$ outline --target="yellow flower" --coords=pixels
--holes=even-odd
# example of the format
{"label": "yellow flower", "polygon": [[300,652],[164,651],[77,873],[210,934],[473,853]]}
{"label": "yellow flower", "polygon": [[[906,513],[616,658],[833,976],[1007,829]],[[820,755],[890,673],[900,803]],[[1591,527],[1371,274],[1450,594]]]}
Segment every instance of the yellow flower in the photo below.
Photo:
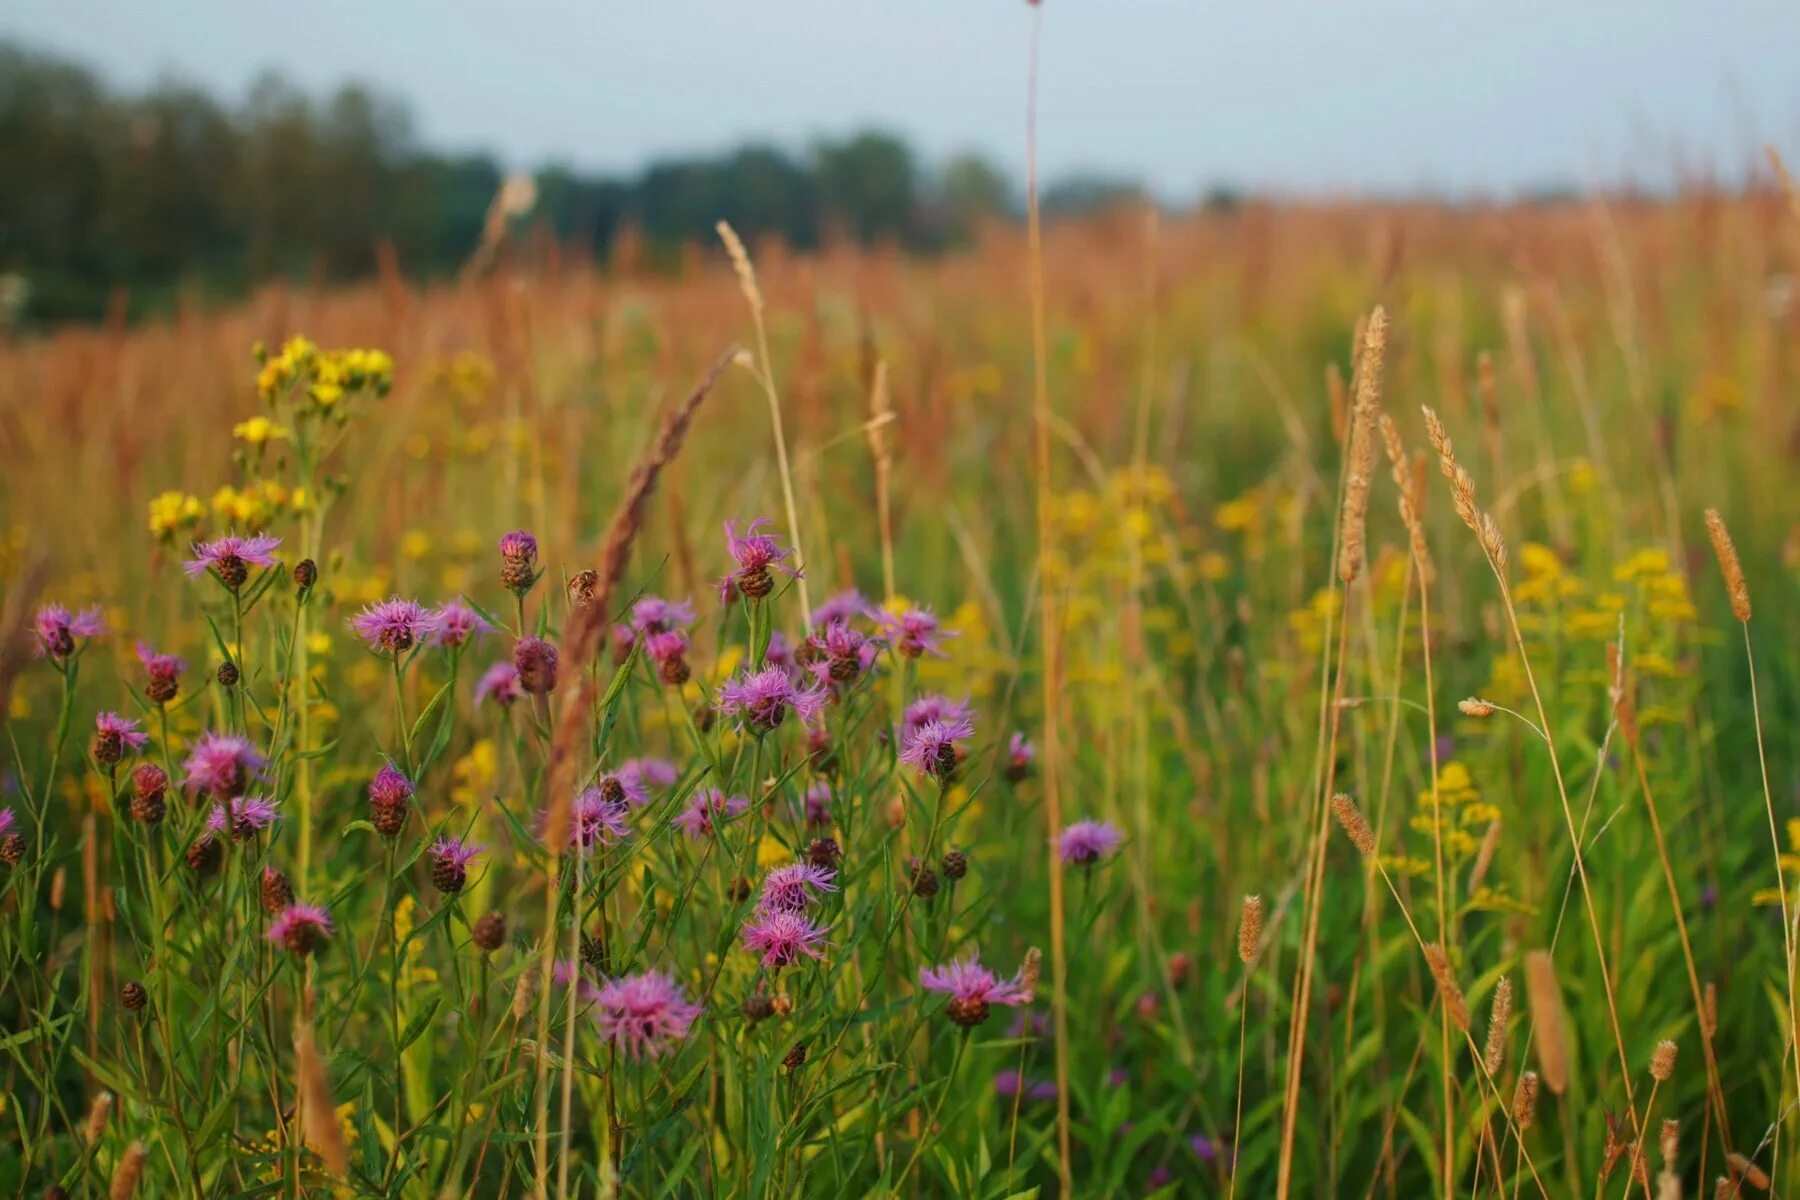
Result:
{"label": "yellow flower", "polygon": [[476,742],[469,752],[453,765],[452,800],[464,806],[479,802],[491,789],[497,775],[498,758],[494,742],[485,738]]}
{"label": "yellow flower", "polygon": [[429,534],[419,530],[409,530],[403,536],[400,543],[400,551],[403,557],[409,561],[417,561],[424,558],[430,553],[433,543]]}
{"label": "yellow flower", "polygon": [[206,508],[197,497],[175,490],[161,492],[149,502],[149,529],[157,537],[172,537],[175,533],[194,527],[205,517]]}
{"label": "yellow flower", "polygon": [[259,415],[235,425],[233,429],[234,436],[243,440],[254,447],[261,447],[270,441],[285,440],[291,436],[289,430],[265,416]]}

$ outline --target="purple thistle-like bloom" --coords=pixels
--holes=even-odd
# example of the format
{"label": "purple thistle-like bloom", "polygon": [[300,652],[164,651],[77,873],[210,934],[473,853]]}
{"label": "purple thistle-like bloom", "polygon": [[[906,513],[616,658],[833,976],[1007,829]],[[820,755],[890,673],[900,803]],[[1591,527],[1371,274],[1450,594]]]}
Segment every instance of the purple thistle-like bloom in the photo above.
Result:
{"label": "purple thistle-like bloom", "polygon": [[413,796],[415,788],[411,780],[390,762],[384,762],[373,777],[367,789],[369,801],[376,806],[392,806],[406,803]]}
{"label": "purple thistle-like bloom", "polygon": [[740,536],[733,521],[724,522],[728,551],[738,564],[738,569],[721,580],[719,588],[721,601],[729,601],[735,592],[756,600],[768,595],[774,586],[769,574],[770,569],[777,569],[794,578],[800,578],[800,572],[783,561],[794,552],[781,546],[773,535],[759,532],[761,527],[770,523],[769,518],[760,517],[750,522]]}
{"label": "purple thistle-like bloom", "polygon": [[202,734],[184,762],[184,785],[188,792],[229,798],[241,795],[252,779],[260,779],[268,761],[247,739],[233,735],[210,733]]}
{"label": "purple thistle-like bloom", "polygon": [[596,782],[596,789],[611,803],[629,811],[645,807],[650,801],[651,797],[643,776],[636,769],[628,769],[631,764],[626,763],[617,770],[600,775]]}
{"label": "purple thistle-like bloom", "polygon": [[279,808],[274,800],[262,797],[243,797],[231,801],[229,807],[224,803],[215,804],[209,812],[204,825],[209,832],[217,834],[226,832],[228,825],[233,840],[239,842],[247,841],[272,824],[279,815]]}
{"label": "purple thistle-like bloom", "polygon": [[961,720],[972,721],[973,711],[968,700],[955,701],[938,694],[924,694],[914,701],[903,711],[902,736],[909,734],[932,722],[951,723]]}
{"label": "purple thistle-like bloom", "polygon": [[145,690],[146,694],[153,702],[161,704],[173,699],[179,691],[179,677],[187,665],[184,660],[174,655],[158,653],[147,642],[139,641],[136,646],[136,652],[146,671],[148,678]]}
{"label": "purple thistle-like bloom", "polygon": [[429,847],[428,854],[437,862],[446,862],[465,869],[474,859],[485,852],[485,847],[479,844],[467,843],[460,839],[444,836],[439,838]]}
{"label": "purple thistle-like bloom", "polygon": [[931,721],[905,734],[898,760],[915,768],[923,775],[942,780],[948,779],[954,772],[960,761],[957,743],[973,736],[973,723],[965,717],[948,721]]}
{"label": "purple thistle-like bloom", "polygon": [[764,880],[758,904],[758,912],[764,914],[779,912],[803,912],[811,906],[817,893],[836,891],[833,871],[804,861],[770,870]]}
{"label": "purple thistle-like bloom", "polygon": [[499,551],[503,559],[529,564],[537,558],[538,544],[534,536],[529,531],[515,530],[502,535],[498,544]]}
{"label": "purple thistle-like bloom", "polygon": [[585,850],[600,844],[610,845],[626,838],[630,833],[629,810],[624,803],[608,799],[599,786],[582,792],[574,803],[570,828],[570,845]]}
{"label": "purple thistle-like bloom", "polygon": [[101,609],[92,606],[75,613],[60,605],[45,605],[35,613],[34,628],[39,644],[37,650],[38,655],[62,660],[75,652],[76,646],[75,638],[95,638],[105,633],[105,624]]}
{"label": "purple thistle-like bloom", "polygon": [[943,657],[942,641],[958,634],[941,628],[938,618],[927,609],[916,608],[897,614],[885,614],[882,620],[883,633],[899,654],[909,658],[917,658],[927,654]]}
{"label": "purple thistle-like bloom", "polygon": [[1020,769],[1028,768],[1035,760],[1036,748],[1025,736],[1022,732],[1014,732],[1009,740],[1008,755],[1009,765]]}
{"label": "purple thistle-like bloom", "polygon": [[823,959],[822,947],[827,930],[813,924],[803,913],[787,910],[759,911],[755,918],[746,924],[742,932],[742,944],[749,951],[761,953],[763,966],[777,968],[794,964],[802,955],[818,959]]}
{"label": "purple thistle-like bloom", "polygon": [[628,760],[620,764],[617,774],[628,795],[636,798],[634,806],[640,805],[650,800],[650,787],[665,788],[673,786],[680,778],[680,770],[674,763],[656,757],[641,757]]}
{"label": "purple thistle-like bloom", "polygon": [[309,953],[319,940],[330,937],[335,930],[332,921],[324,906],[296,903],[287,905],[270,924],[266,936],[269,941],[283,945],[293,953],[302,957]]}
{"label": "purple thistle-like bloom", "polygon": [[281,538],[266,534],[257,534],[247,538],[231,535],[207,542],[194,543],[192,547],[195,557],[182,565],[190,578],[197,578],[209,571],[213,572],[221,582],[234,591],[246,581],[250,565],[268,568],[278,565],[273,553],[281,544]]}
{"label": "purple thistle-like bloom", "polygon": [[808,638],[808,644],[813,656],[808,668],[822,686],[846,687],[862,677],[873,664],[878,652],[878,645],[843,621],[833,621]]}
{"label": "purple thistle-like bloom", "polygon": [[16,822],[16,816],[12,808],[0,808],[0,838],[11,833]]}
{"label": "purple thistle-like bloom", "polygon": [[849,623],[852,619],[870,617],[874,610],[858,589],[852,588],[834,594],[812,611],[812,623],[815,628],[823,628],[835,623]]}
{"label": "purple thistle-like bloom", "polygon": [[1115,853],[1125,840],[1121,831],[1108,822],[1085,820],[1070,825],[1063,830],[1058,843],[1059,852],[1064,863],[1072,865],[1090,866]]}
{"label": "purple thistle-like bloom", "polygon": [[1057,1094],[1055,1081],[1022,1077],[1017,1070],[1008,1068],[997,1073],[994,1080],[995,1091],[1002,1099],[1011,1099],[1019,1095],[1022,1088],[1026,1099],[1039,1103],[1055,1101]]}
{"label": "purple thistle-like bloom", "polygon": [[1033,998],[1033,991],[1020,977],[1004,981],[979,962],[978,952],[972,951],[966,958],[933,968],[921,968],[918,979],[924,989],[950,995],[949,1013],[956,1023],[967,1026],[981,1023],[987,1018],[989,1006],[995,1004],[1018,1006],[1029,1004]]}
{"label": "purple thistle-like bloom", "polygon": [[680,629],[667,629],[646,634],[642,637],[645,653],[661,667],[665,663],[677,662],[685,658],[689,645],[688,635]]}
{"label": "purple thistle-like bloom", "polygon": [[526,637],[518,640],[514,650],[514,662],[521,688],[528,694],[543,696],[555,690],[558,676],[559,653],[552,643],[538,637]]}
{"label": "purple thistle-like bloom", "polygon": [[398,655],[407,651],[437,632],[438,613],[426,609],[415,601],[393,597],[385,601],[370,605],[349,621],[350,626],[365,640],[371,650]]}
{"label": "purple thistle-like bloom", "polygon": [[748,800],[741,796],[727,796],[718,787],[707,787],[696,791],[685,808],[673,818],[673,823],[690,838],[698,840],[710,836],[714,831],[716,823],[741,814],[748,810]]}
{"label": "purple thistle-like bloom", "polygon": [[630,626],[636,633],[643,635],[667,632],[689,625],[697,618],[691,602],[686,600],[672,601],[654,596],[644,596],[633,605],[630,616]]}
{"label": "purple thistle-like bloom", "polygon": [[817,714],[827,701],[823,689],[799,687],[782,668],[771,666],[758,671],[741,673],[721,687],[718,706],[721,711],[738,716],[741,722],[753,732],[760,734],[772,730],[781,724],[791,708],[803,721]]}
{"label": "purple thistle-like bloom", "polygon": [[490,699],[505,708],[523,696],[518,669],[512,662],[502,661],[492,665],[479,680],[474,691],[474,700],[478,704]]}
{"label": "purple thistle-like bloom", "polygon": [[137,719],[127,718],[115,712],[104,711],[97,714],[95,720],[97,740],[114,740],[118,745],[136,750],[143,747],[149,739],[147,733],[139,731]]}
{"label": "purple thistle-like bloom", "polygon": [[676,979],[655,970],[603,982],[595,997],[595,1020],[602,1038],[614,1044],[630,1058],[656,1058],[687,1037],[694,1022],[704,1011],[701,1005],[690,1002]]}
{"label": "purple thistle-like bloom", "polygon": [[819,827],[827,827],[832,823],[831,806],[833,795],[829,783],[820,779],[808,787],[803,797],[804,818],[807,824]]}
{"label": "purple thistle-like bloom", "polygon": [[772,634],[764,656],[766,666],[778,667],[786,671],[792,671],[796,665],[792,643],[785,633],[776,629]]}
{"label": "purple thistle-like bloom", "polygon": [[1219,1144],[1211,1138],[1203,1134],[1195,1134],[1188,1139],[1188,1144],[1193,1153],[1202,1160],[1209,1163],[1215,1161],[1219,1154]]}
{"label": "purple thistle-like bloom", "polygon": [[491,632],[493,627],[487,620],[467,605],[458,600],[450,600],[441,605],[430,615],[434,626],[434,636],[437,644],[453,649],[461,647],[473,637]]}

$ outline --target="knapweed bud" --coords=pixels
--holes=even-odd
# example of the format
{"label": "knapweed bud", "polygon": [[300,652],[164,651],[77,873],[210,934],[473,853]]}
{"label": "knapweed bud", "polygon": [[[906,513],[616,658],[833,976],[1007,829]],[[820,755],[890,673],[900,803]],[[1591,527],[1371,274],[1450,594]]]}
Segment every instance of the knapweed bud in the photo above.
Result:
{"label": "knapweed bud", "polygon": [[377,772],[367,789],[371,808],[371,822],[380,835],[391,840],[399,835],[405,824],[414,786],[407,777],[390,763],[385,763]]}
{"label": "knapweed bud", "polygon": [[804,1042],[796,1042],[782,1060],[782,1065],[792,1074],[807,1062],[807,1049]]}
{"label": "knapweed bud", "polygon": [[169,780],[163,768],[153,763],[143,762],[135,768],[132,775],[133,794],[129,809],[131,817],[138,822],[152,826],[162,822],[166,812],[166,796]]}
{"label": "knapweed bud", "polygon": [[514,662],[519,675],[520,686],[527,694],[543,697],[556,689],[558,674],[558,653],[555,646],[541,638],[527,637],[517,641],[514,652]]}
{"label": "knapweed bud", "polygon": [[24,836],[18,833],[9,833],[0,838],[0,862],[10,868],[17,866],[23,859],[27,846]]}
{"label": "knapweed bud", "polygon": [[218,666],[216,673],[216,677],[219,684],[224,687],[229,688],[235,687],[239,683],[241,675],[238,666],[231,660],[227,659]]}
{"label": "knapweed bud", "polygon": [[774,1004],[766,993],[759,991],[753,993],[744,1000],[741,1007],[746,1019],[753,1024],[770,1017],[774,1012]]}
{"label": "knapweed bud", "polygon": [[806,860],[814,866],[830,870],[835,870],[842,857],[841,847],[834,838],[822,837],[811,840],[806,849]]}
{"label": "knapweed bud", "polygon": [[921,899],[928,900],[936,895],[940,887],[938,875],[927,865],[915,858],[910,863],[910,887],[913,894]]}
{"label": "knapweed bud", "polygon": [[433,884],[440,892],[447,894],[457,894],[466,886],[469,862],[483,851],[481,847],[464,843],[459,839],[444,837],[433,844],[428,853],[432,861],[431,876]]}
{"label": "knapweed bud", "polygon": [[297,594],[303,597],[309,593],[317,583],[318,577],[318,569],[314,560],[308,558],[300,561],[293,570],[293,578]]}
{"label": "knapweed bud", "polygon": [[475,945],[485,953],[491,953],[499,949],[504,943],[506,934],[506,923],[504,915],[497,911],[490,911],[476,921],[472,931],[472,939]]}
{"label": "knapweed bud", "polygon": [[501,581],[508,589],[521,596],[529,592],[536,583],[538,576],[535,567],[538,548],[535,537],[527,531],[516,530],[501,536],[499,547],[503,562],[501,573]]}
{"label": "knapweed bud", "polygon": [[599,935],[584,932],[581,936],[579,946],[579,955],[583,964],[595,971],[605,971],[606,951],[604,942]]}
{"label": "knapweed bud", "polygon": [[965,877],[968,871],[969,861],[965,853],[958,850],[950,850],[943,857],[941,865],[943,875],[953,881],[959,880]]}
{"label": "knapweed bud", "polygon": [[185,859],[191,870],[204,877],[216,873],[222,863],[223,849],[221,842],[209,832],[197,838],[190,844],[185,853]]}
{"label": "knapweed bud", "polygon": [[1191,975],[1192,963],[1190,956],[1183,952],[1175,952],[1170,954],[1167,965],[1168,979],[1171,987],[1180,988],[1187,982]]}
{"label": "knapweed bud", "polygon": [[120,1000],[123,1007],[130,1012],[141,1012],[147,1006],[149,998],[146,988],[141,982],[129,981],[122,986],[120,994]]}
{"label": "knapweed bud", "polygon": [[259,887],[260,902],[265,912],[270,915],[276,915],[293,902],[294,896],[290,882],[283,873],[271,866],[265,866],[261,875]]}

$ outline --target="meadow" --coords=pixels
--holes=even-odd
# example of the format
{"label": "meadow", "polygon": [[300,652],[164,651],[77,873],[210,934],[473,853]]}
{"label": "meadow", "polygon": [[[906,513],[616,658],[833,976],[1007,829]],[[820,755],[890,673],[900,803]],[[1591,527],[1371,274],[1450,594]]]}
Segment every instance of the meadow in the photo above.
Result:
{"label": "meadow", "polygon": [[770,1196],[1730,1196],[1792,1191],[1800,1080],[1794,978],[1800,877],[1799,502],[1790,479],[1800,444],[1800,202],[1776,188],[1738,196],[1697,187],[1678,198],[1494,206],[1258,204],[1176,218],[1127,209],[1042,231],[995,225],[965,254],[694,244],[673,273],[522,240],[455,284],[264,289],[243,305],[140,325],[63,330],[0,345],[0,823],[0,1191],[15,1195]]}

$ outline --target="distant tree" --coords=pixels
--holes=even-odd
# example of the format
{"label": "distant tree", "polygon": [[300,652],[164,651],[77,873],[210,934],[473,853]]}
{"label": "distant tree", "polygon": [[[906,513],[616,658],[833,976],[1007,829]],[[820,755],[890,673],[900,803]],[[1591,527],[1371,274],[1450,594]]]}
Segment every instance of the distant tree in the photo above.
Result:
{"label": "distant tree", "polygon": [[903,239],[914,230],[918,199],[918,172],[912,153],[902,140],[884,132],[865,132],[842,142],[820,144],[813,155],[826,218],[860,241],[867,242],[885,238]]}

